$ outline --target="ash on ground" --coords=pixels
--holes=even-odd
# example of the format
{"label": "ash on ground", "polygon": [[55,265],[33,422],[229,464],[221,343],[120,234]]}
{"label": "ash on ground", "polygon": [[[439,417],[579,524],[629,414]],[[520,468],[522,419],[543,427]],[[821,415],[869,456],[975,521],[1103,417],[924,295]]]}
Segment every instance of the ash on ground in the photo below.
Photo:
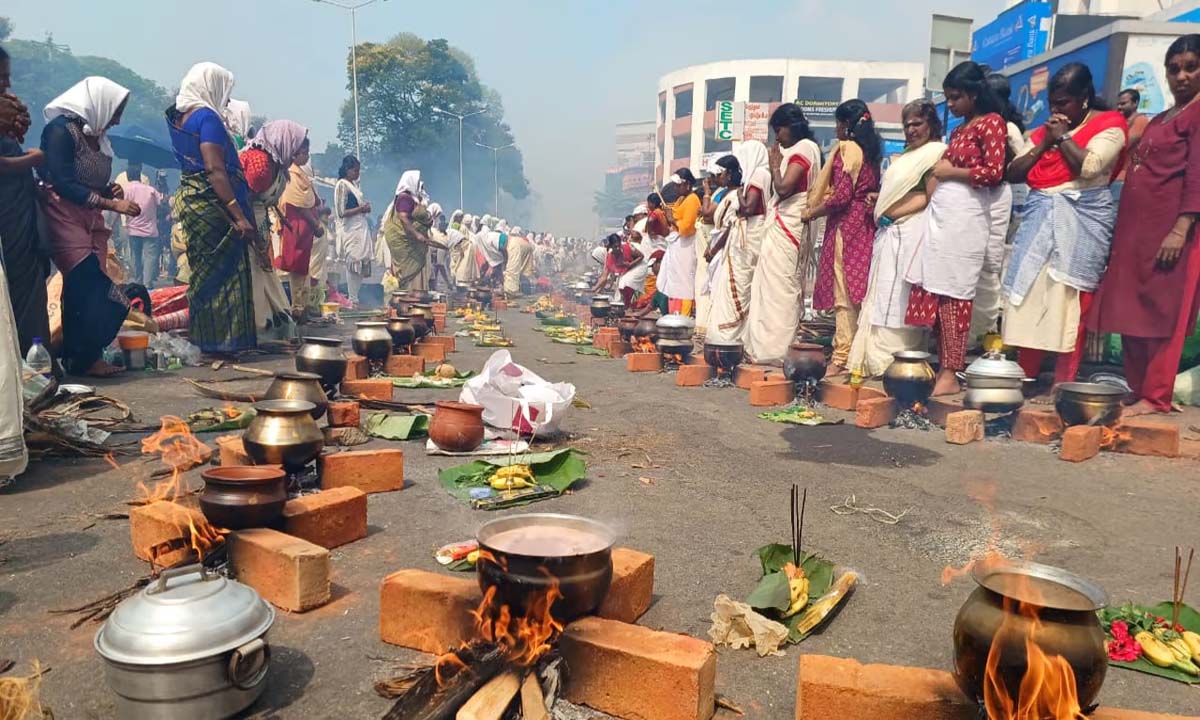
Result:
{"label": "ash on ground", "polygon": [[911,409],[906,409],[899,412],[895,418],[890,422],[890,428],[929,431],[937,429],[937,426],[924,415]]}
{"label": "ash on ground", "polygon": [[986,419],[984,429],[986,439],[1011,439],[1013,427],[1015,420],[1015,413],[1007,413],[990,419]]}
{"label": "ash on ground", "polygon": [[736,386],[733,380],[729,375],[717,375],[703,383],[703,387],[710,388],[727,388]]}

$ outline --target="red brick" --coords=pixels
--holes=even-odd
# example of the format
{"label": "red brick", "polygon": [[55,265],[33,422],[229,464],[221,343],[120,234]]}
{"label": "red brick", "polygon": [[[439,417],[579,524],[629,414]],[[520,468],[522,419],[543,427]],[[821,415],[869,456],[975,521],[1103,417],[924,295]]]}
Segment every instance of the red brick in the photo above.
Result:
{"label": "red brick", "polygon": [[857,398],[860,403],[865,400],[884,398],[889,397],[886,392],[881,389],[867,385],[859,385]]}
{"label": "red brick", "polygon": [[632,624],[647,611],[652,601],[654,577],[654,556],[624,548],[615,548],[612,553],[613,571],[613,579],[607,594],[596,614],[603,618]]}
{"label": "red brick", "polygon": [[610,358],[619,359],[623,358],[628,354],[633,352],[632,347],[630,343],[618,337],[609,341],[607,348]]}
{"label": "red brick", "polygon": [[508,308],[508,304],[506,300],[497,300],[493,299],[492,308],[496,311],[506,311]]}
{"label": "red brick", "polygon": [[769,367],[757,365],[743,364],[737,367],[734,374],[734,381],[736,386],[746,390],[750,390],[753,383],[759,381],[765,380]]}
{"label": "red brick", "polygon": [[977,720],[979,708],[961,693],[950,673],[934,670],[884,665],[863,665],[854,660],[807,654],[801,654],[799,665],[795,720],[826,720],[858,718],[871,718],[875,720]]}
{"label": "red brick", "polygon": [[470,613],[479,607],[481,598],[478,582],[474,576],[453,575],[409,569],[393,573],[385,578],[381,586],[379,626],[380,639],[385,642],[433,654],[441,654],[452,648],[456,648],[475,637],[475,622]]}
{"label": "red brick", "polygon": [[886,396],[880,398],[874,397],[866,399],[861,399],[857,402],[855,422],[856,426],[861,428],[872,429],[883,427],[889,425],[898,413],[898,406],[893,399]]}
{"label": "red brick", "polygon": [[795,384],[785,379],[772,379],[752,382],[749,400],[751,406],[764,407],[784,405],[795,399]]}
{"label": "red brick", "polygon": [[355,487],[367,493],[387,492],[402,489],[404,482],[403,450],[387,448],[322,454],[318,459],[318,471],[323,489],[342,487]]}
{"label": "red brick", "polygon": [[706,364],[701,363],[699,364],[692,364],[680,365],[676,375],[676,382],[677,386],[686,387],[694,387],[701,386],[713,377],[713,369]]}
{"label": "red brick", "polygon": [[1012,435],[1015,440],[1041,444],[1048,444],[1061,436],[1064,428],[1061,419],[1055,411],[1026,408],[1019,411],[1013,426]]}
{"label": "red brick", "polygon": [[652,630],[636,625],[588,616],[569,625],[561,636],[560,645],[565,661],[571,672],[565,687],[565,699],[615,716],[643,720],[709,720],[715,711],[716,652],[711,644],[691,637]]}
{"label": "red brick", "polygon": [[347,355],[347,363],[343,381],[364,379],[368,377],[368,363],[367,358],[351,353]]}
{"label": "red brick", "polygon": [[187,560],[195,560],[196,556],[190,545],[189,522],[194,525],[208,524],[199,510],[168,501],[157,501],[147,505],[135,506],[130,511],[130,523],[131,543],[135,556],[144,561],[153,561],[158,567],[169,567]]}
{"label": "red brick", "polygon": [[390,355],[387,361],[385,373],[390,376],[395,377],[410,377],[415,374],[424,372],[426,368],[426,362],[425,358],[418,355]]}
{"label": "red brick", "polygon": [[344,396],[358,399],[392,401],[393,393],[392,380],[385,378],[355,380],[343,381],[340,388],[340,392]]}
{"label": "red brick", "polygon": [[354,401],[336,401],[328,404],[328,422],[331,427],[340,428],[351,428],[360,426],[361,416],[361,407],[359,403]]}
{"label": "red brick", "polygon": [[602,327],[596,329],[593,335],[593,347],[600,348],[606,348],[608,343],[614,338],[620,338],[619,331],[614,328]]}
{"label": "red brick", "polygon": [[331,567],[329,550],[307,541],[269,528],[255,528],[232,533],[228,540],[230,559],[237,580],[255,589],[264,599],[281,608],[295,612],[302,612],[321,606],[329,600]]}
{"label": "red brick", "polygon": [[253,461],[245,451],[241,435],[228,435],[216,438],[218,449],[220,465],[254,465]]}
{"label": "red brick", "polygon": [[447,352],[445,347],[439,344],[426,341],[413,345],[413,352],[417,355],[425,359],[427,362],[440,363],[445,361]]}
{"label": "red brick", "polygon": [[424,338],[424,342],[428,343],[439,344],[442,346],[446,354],[452,353],[456,351],[455,337],[452,335],[431,335]]}
{"label": "red brick", "polygon": [[441,302],[443,303],[432,303],[432,311],[435,315],[440,314],[444,315],[449,312],[449,308],[448,303]]}
{"label": "red brick", "polygon": [[444,332],[446,327],[446,314],[437,314],[435,313],[433,317],[434,325],[434,331],[438,333]]}
{"label": "red brick", "polygon": [[324,490],[318,493],[302,496],[288,501],[283,510],[284,532],[325,548],[331,549],[365,537],[367,533],[367,497],[362,490],[352,487],[338,487]]}
{"label": "red brick", "polygon": [[959,398],[939,397],[937,398],[931,398],[926,405],[926,416],[929,421],[938,426],[944,428],[947,423],[948,416],[953,413],[961,411],[965,409]]}
{"label": "red brick", "polygon": [[1103,434],[1100,426],[1073,426],[1065,429],[1062,436],[1062,445],[1059,457],[1063,460],[1074,462],[1083,462],[1099,454]]}
{"label": "red brick", "polygon": [[1172,458],[1179,457],[1181,449],[1180,432],[1178,426],[1147,419],[1135,418],[1120,423],[1117,428],[1117,441],[1114,449],[1118,452],[1140,455]]}
{"label": "red brick", "polygon": [[833,408],[846,411],[852,411],[856,410],[858,398],[858,388],[839,381],[823,380],[818,384],[817,400],[826,405]]}
{"label": "red brick", "polygon": [[626,363],[628,372],[656,372],[661,370],[661,357],[659,353],[653,352],[635,352],[625,355]]}
{"label": "red brick", "polygon": [[973,442],[983,440],[985,435],[983,411],[971,409],[954,412],[947,415],[945,429],[945,437],[947,442],[952,444],[963,445]]}

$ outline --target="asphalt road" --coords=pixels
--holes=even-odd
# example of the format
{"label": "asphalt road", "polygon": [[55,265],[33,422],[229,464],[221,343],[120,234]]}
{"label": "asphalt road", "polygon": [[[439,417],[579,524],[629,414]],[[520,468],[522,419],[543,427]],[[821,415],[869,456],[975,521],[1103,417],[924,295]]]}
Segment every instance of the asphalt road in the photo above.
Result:
{"label": "asphalt road", "polygon": [[[510,311],[503,315],[516,359],[549,379],[573,382],[592,409],[574,409],[563,425],[575,447],[589,452],[589,478],[574,494],[535,505],[537,510],[585,514],[616,526],[624,545],[656,555],[655,601],[642,624],[706,638],[713,599],[721,593],[744,598],[759,578],[754,548],[789,537],[788,492],[793,481],[809,488],[806,546],[860,573],[860,585],[836,621],[782,658],[759,658],[751,651],[720,650],[717,689],[746,710],[746,718],[792,718],[798,657],[802,651],[878,662],[950,669],[952,620],[974,585],[966,578],[941,586],[942,568],[964,563],[998,532],[1000,548],[1069,569],[1102,584],[1115,601],[1156,602],[1170,597],[1173,545],[1200,544],[1196,520],[1200,467],[1195,462],[1105,455],[1081,465],[1064,464],[1047,448],[998,440],[952,447],[937,433],[888,429],[866,432],[849,425],[817,428],[781,426],[758,419],[743,390],[677,388],[669,375],[626,373],[621,362],[580,355],[529,330],[533,318]],[[69,630],[69,621],[46,610],[79,605],[126,586],[148,570],[131,552],[127,520],[97,520],[89,514],[118,511],[135,495],[135,472],[94,460],[37,461],[0,499],[0,656],[50,665],[43,693],[58,718],[111,718],[115,709],[92,644],[95,624]],[[407,485],[401,492],[370,496],[368,538],[333,551],[335,598],[328,606],[300,616],[281,613],[272,633],[275,654],[269,689],[254,711],[257,718],[379,718],[389,705],[372,692],[372,682],[415,655],[378,641],[378,583],[391,571],[411,567],[436,570],[431,551],[441,544],[467,538],[486,516],[459,504],[437,487],[436,470],[454,461],[426,456],[421,443],[404,443]],[[215,403],[192,393],[179,377],[213,378],[231,373],[201,368],[166,374],[138,374],[100,383],[102,391],[130,404],[141,421],[186,413]],[[1108,705],[1163,712],[1195,713],[1200,694],[1182,685],[1113,668],[1099,700]],[[859,504],[905,514],[897,525],[884,525],[863,514],[841,516],[828,509],[853,495]],[[452,361],[459,369],[477,369],[490,352],[461,341]],[[291,367],[290,358],[273,357],[255,363],[270,370]],[[405,400],[454,396],[448,391],[408,391]],[[226,385],[264,390],[266,380]],[[1200,585],[1193,583],[1192,604],[1200,604]],[[995,498],[990,509],[977,498]]]}

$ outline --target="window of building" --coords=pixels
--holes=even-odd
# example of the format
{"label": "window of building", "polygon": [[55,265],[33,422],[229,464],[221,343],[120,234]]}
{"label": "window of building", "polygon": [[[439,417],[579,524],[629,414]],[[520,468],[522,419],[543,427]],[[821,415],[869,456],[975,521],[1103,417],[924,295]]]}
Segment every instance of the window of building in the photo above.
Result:
{"label": "window of building", "polygon": [[752,76],[750,81],[749,101],[759,103],[775,103],[782,101],[783,83],[784,78],[780,76]]}
{"label": "window of building", "polygon": [[840,78],[820,77],[799,77],[798,81],[797,94],[797,102],[809,119],[819,118],[824,119],[833,118],[835,109],[842,99],[844,80]]}
{"label": "window of building", "polygon": [[691,132],[673,137],[673,160],[689,159],[691,150]]}
{"label": "window of building", "polygon": [[708,80],[705,83],[706,96],[705,105],[706,111],[713,111],[718,101],[734,101],[735,78],[728,77]]}
{"label": "window of building", "polygon": [[693,103],[693,89],[689,86],[686,90],[682,90],[675,93],[675,111],[674,116],[676,119],[691,116]]}
{"label": "window of building", "polygon": [[658,120],[660,123],[666,120],[666,93],[660,93],[658,100]]}
{"label": "window of building", "polygon": [[837,134],[835,126],[818,126],[814,125],[810,126],[813,133],[815,142],[819,145],[826,156],[837,142]]}
{"label": "window of building", "polygon": [[718,140],[710,134],[706,134],[704,144],[704,153],[710,153],[719,152],[732,153],[732,141],[726,140]]}
{"label": "window of building", "polygon": [[868,103],[878,103],[901,104],[907,102],[907,92],[908,84],[906,80],[896,79],[871,79],[865,78],[860,80],[858,94],[859,98]]}

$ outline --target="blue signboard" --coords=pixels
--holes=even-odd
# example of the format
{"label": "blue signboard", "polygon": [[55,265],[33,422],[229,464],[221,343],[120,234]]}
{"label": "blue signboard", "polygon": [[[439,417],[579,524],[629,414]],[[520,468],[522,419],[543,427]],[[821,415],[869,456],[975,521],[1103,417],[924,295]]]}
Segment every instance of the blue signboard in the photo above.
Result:
{"label": "blue signboard", "polygon": [[1003,12],[995,20],[973,32],[971,60],[987,65],[996,71],[1032,58],[1046,51],[1048,47],[1052,12],[1051,3],[1047,0],[1028,0]]}
{"label": "blue signboard", "polygon": [[1176,22],[1191,23],[1200,22],[1200,8],[1195,8],[1178,16],[1171,18],[1170,22]]}
{"label": "blue signboard", "polygon": [[1049,115],[1048,86],[1050,79],[1061,68],[1069,63],[1080,62],[1087,66],[1092,73],[1094,85],[1098,88],[1104,87],[1109,51],[1110,38],[1105,38],[1054,58],[1045,63],[1039,64],[1009,76],[1014,104],[1023,117],[1027,129],[1033,129],[1045,123]]}

